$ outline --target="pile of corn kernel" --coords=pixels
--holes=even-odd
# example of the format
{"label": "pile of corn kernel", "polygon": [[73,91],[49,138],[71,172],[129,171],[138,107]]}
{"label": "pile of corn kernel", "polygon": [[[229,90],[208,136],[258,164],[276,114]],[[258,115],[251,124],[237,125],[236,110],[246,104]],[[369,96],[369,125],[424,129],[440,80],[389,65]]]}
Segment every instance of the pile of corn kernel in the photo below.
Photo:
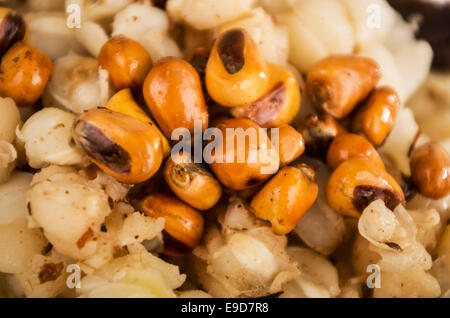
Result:
{"label": "pile of corn kernel", "polygon": [[[423,134],[413,115],[426,108],[414,98],[441,84],[430,72],[432,49],[425,41],[415,39],[412,27],[384,1],[327,0],[306,1],[206,0],[131,1],[29,0],[14,7],[0,7],[0,144],[0,297],[450,297],[450,162],[448,143],[450,136],[441,127],[427,128]],[[372,29],[364,19],[369,4],[375,3],[383,16],[383,24]],[[252,132],[240,143],[233,131]],[[445,104],[445,96],[433,102]],[[196,161],[197,150],[204,156]]]}

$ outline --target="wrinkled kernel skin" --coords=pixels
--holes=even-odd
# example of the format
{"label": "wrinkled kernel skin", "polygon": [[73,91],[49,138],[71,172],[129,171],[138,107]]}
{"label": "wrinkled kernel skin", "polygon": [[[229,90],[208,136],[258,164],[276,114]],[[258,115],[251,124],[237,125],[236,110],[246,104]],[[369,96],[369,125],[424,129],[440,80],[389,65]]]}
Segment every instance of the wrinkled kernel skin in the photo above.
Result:
{"label": "wrinkled kernel skin", "polygon": [[[338,166],[330,176],[326,188],[326,195],[329,206],[337,212],[345,216],[359,218],[363,207],[357,202],[359,198],[355,198],[355,189],[359,186],[364,186],[374,188],[377,193],[390,192],[389,199],[394,198],[399,204],[405,204],[405,200],[403,192],[400,186],[391,175],[390,175],[381,167],[370,160],[361,158],[354,158],[343,162]],[[378,199],[375,196],[372,200]]]}
{"label": "wrinkled kernel skin", "polygon": [[165,219],[165,225],[164,230],[174,239],[180,242],[186,249],[180,250],[176,246],[165,246],[163,253],[172,256],[180,256],[189,252],[199,243],[203,233],[204,223],[203,216],[198,212],[172,195],[157,193],[149,194],[139,205],[139,210],[148,216],[157,218],[161,217]]}
{"label": "wrinkled kernel skin", "polygon": [[53,64],[49,57],[36,48],[23,42],[18,42],[8,50],[2,58],[0,68],[0,96],[5,97],[12,97],[18,106],[26,106],[34,104],[41,96],[49,81],[53,68]]}
{"label": "wrinkled kernel skin", "polygon": [[378,64],[370,58],[361,57],[350,55],[334,55],[321,60],[312,67],[307,74],[306,89],[306,93],[317,108],[326,112],[332,116],[339,119],[348,115],[358,103],[362,101],[375,87],[381,76]]}
{"label": "wrinkled kernel skin", "polygon": [[[222,184],[227,187],[234,190],[243,190],[255,187],[262,183],[278,170],[279,166],[279,158],[276,150],[273,146],[266,132],[261,130],[260,126],[248,119],[225,119],[219,123],[217,127],[223,133],[223,140],[219,143],[215,149],[222,149],[221,162],[214,161],[210,166],[212,170]],[[227,160],[227,149],[226,144],[232,142],[227,139],[233,137],[226,133],[226,128],[231,128],[237,132],[239,128],[244,131],[254,131],[258,139],[250,146],[249,138],[245,137],[245,149],[238,148],[238,138],[234,136],[234,157]],[[238,154],[245,154],[244,162],[239,162]],[[252,156],[256,158],[255,162],[249,162]],[[263,150],[268,158],[264,158]],[[217,155],[214,149],[212,155]],[[261,171],[268,168],[268,171]]]}
{"label": "wrinkled kernel skin", "polygon": [[158,61],[146,77],[143,87],[144,97],[148,107],[166,137],[170,139],[173,130],[180,127],[187,128],[192,134],[194,131],[194,121],[201,121],[203,131],[208,128],[209,122],[209,116],[203,94],[199,76],[195,69],[187,62],[181,59],[172,57],[167,57]]}
{"label": "wrinkled kernel skin", "polygon": [[[251,201],[251,206],[254,210],[255,215],[259,218],[270,222],[275,233],[282,235],[286,234],[293,230],[296,225],[316,200],[318,193],[318,186],[314,179],[304,173],[302,169],[292,166],[282,168],[262,189]],[[308,167],[305,169],[310,169],[314,175],[313,169]]]}
{"label": "wrinkled kernel skin", "polygon": [[[74,125],[73,130],[73,136],[75,141],[87,154],[90,160],[95,163],[98,167],[121,182],[133,184],[144,182],[154,175],[161,165],[163,158],[163,153],[161,139],[156,129],[136,118],[105,109],[92,109],[79,116]],[[96,136],[89,132],[94,131],[88,127],[94,127],[99,134]],[[109,153],[112,149],[115,153]],[[104,149],[100,149],[103,145]]]}
{"label": "wrinkled kernel skin", "polygon": [[381,87],[373,91],[365,104],[358,108],[352,119],[351,126],[352,131],[355,132],[364,134],[369,141],[376,146],[381,146],[390,132],[394,124],[400,105],[400,101],[396,91],[389,87]]}
{"label": "wrinkled kernel skin", "polygon": [[221,186],[211,173],[207,171],[204,167],[197,163],[191,162],[192,163],[182,162],[176,163],[170,156],[166,163],[163,174],[165,181],[174,193],[182,200],[198,210],[206,210],[212,208],[219,200],[222,194],[222,190]]}
{"label": "wrinkled kernel skin", "polygon": [[411,154],[410,159],[411,176],[414,183],[421,194],[429,198],[438,199],[442,198],[450,194],[450,159],[448,154],[442,146],[436,143],[428,143],[414,149]]}
{"label": "wrinkled kernel skin", "polygon": [[288,124],[295,118],[300,109],[300,90],[297,81],[294,76],[290,71],[283,67],[272,63],[268,63],[268,72],[270,80],[269,89],[264,95],[254,102],[243,106],[231,108],[231,114],[237,118],[248,118],[265,128],[280,127],[281,125]]}
{"label": "wrinkled kernel skin", "polygon": [[122,35],[117,35],[108,40],[101,49],[99,56],[99,65],[104,69],[108,71],[111,84],[117,90],[128,88],[135,90],[139,89],[152,65],[152,61],[151,57],[144,47],[137,42]]}
{"label": "wrinkled kernel skin", "polygon": [[21,16],[14,11],[8,8],[0,7],[0,57],[11,47],[17,42],[22,41],[25,35],[26,31],[26,26],[25,22]]}
{"label": "wrinkled kernel skin", "polygon": [[302,135],[305,141],[306,149],[306,153],[312,156],[320,158],[325,157],[329,146],[335,137],[340,134],[347,133],[346,129],[341,126],[334,118],[327,114],[322,114],[318,115],[310,115],[296,128]]}
{"label": "wrinkled kernel skin", "polygon": [[335,137],[328,150],[327,157],[327,163],[329,167],[333,170],[337,168],[341,163],[349,159],[354,158],[365,158],[384,168],[383,162],[377,151],[369,141],[363,137],[359,135],[353,134],[342,134]]}
{"label": "wrinkled kernel skin", "polygon": [[257,46],[247,32],[243,29],[232,29],[222,33],[215,42],[208,60],[205,79],[208,92],[212,99],[221,105],[229,107],[235,107],[245,105],[255,101],[265,94],[269,88],[269,84],[268,67]]}
{"label": "wrinkled kernel skin", "polygon": [[[289,125],[284,125],[279,128],[279,136],[278,134],[279,142],[279,148],[280,166],[285,166],[291,163],[302,155],[305,150],[305,143],[302,135],[293,127]],[[272,134],[271,137],[272,142],[274,142],[272,139]]]}

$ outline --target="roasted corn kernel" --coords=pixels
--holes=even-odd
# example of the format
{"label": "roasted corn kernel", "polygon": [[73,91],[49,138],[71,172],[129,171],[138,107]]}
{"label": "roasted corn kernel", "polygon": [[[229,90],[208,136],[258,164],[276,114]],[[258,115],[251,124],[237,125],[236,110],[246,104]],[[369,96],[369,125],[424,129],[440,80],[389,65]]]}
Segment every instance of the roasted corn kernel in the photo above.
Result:
{"label": "roasted corn kernel", "polygon": [[273,146],[265,130],[249,119],[227,119],[220,122],[217,127],[222,132],[223,138],[210,153],[214,158],[210,166],[214,173],[222,184],[231,189],[236,190],[242,190],[254,187],[262,183],[278,170],[279,166],[279,159],[277,150]]}
{"label": "roasted corn kernel", "polygon": [[175,197],[170,195],[159,193],[149,194],[138,206],[139,210],[148,216],[159,218],[160,217],[165,218],[164,249],[163,253],[170,256],[180,256],[189,253],[199,242],[202,236],[204,223],[203,216],[195,210]]}
{"label": "roasted corn kernel", "polygon": [[[280,127],[279,126],[278,134],[279,150],[280,166],[285,166],[291,163],[295,160],[302,155],[305,150],[305,143],[302,134],[297,131],[296,129],[289,125],[285,125]],[[273,137],[272,130],[270,135],[271,139],[272,143],[274,142],[272,139]]]}
{"label": "roasted corn kernel", "polygon": [[0,7],[0,57],[11,47],[17,42],[22,41],[25,35],[26,30],[26,26],[24,21],[22,17],[14,11],[8,8]]}
{"label": "roasted corn kernel", "polygon": [[327,154],[327,163],[329,167],[333,170],[337,168],[341,163],[352,158],[365,158],[380,166],[384,168],[383,162],[377,151],[369,141],[363,137],[359,135],[353,134],[340,134],[334,139],[329,148]]}
{"label": "roasted corn kernel", "polygon": [[208,170],[200,164],[192,162],[190,157],[185,154],[182,154],[170,157],[167,161],[164,170],[164,178],[171,189],[179,198],[193,207],[199,210],[206,210],[212,208],[218,201],[222,194],[222,189],[219,183]]}
{"label": "roasted corn kernel", "polygon": [[306,148],[306,153],[312,156],[317,157],[325,156],[329,146],[335,137],[340,134],[348,132],[342,126],[329,115],[328,114],[314,115],[310,115],[296,128],[302,135],[304,139]]}
{"label": "roasted corn kernel", "polygon": [[124,114],[138,119],[154,127],[158,132],[161,138],[164,156],[164,158],[170,155],[171,149],[170,145],[167,139],[154,122],[139,106],[135,101],[133,97],[131,89],[127,88],[121,90],[111,97],[106,106],[110,110]]}
{"label": "roasted corn kernel", "polygon": [[18,106],[25,106],[30,105],[37,101],[43,93],[52,73],[53,65],[52,61],[42,52],[36,48],[23,42],[18,42],[9,49],[2,57],[0,68],[0,96],[13,98]]}
{"label": "roasted corn kernel", "polygon": [[231,108],[231,114],[237,118],[247,118],[252,120],[263,127],[278,127],[284,124],[289,124],[296,116],[300,108],[300,90],[297,81],[292,73],[287,69],[276,64],[268,63],[268,73],[270,81],[269,87],[271,87],[266,93],[257,100],[247,105]]}
{"label": "roasted corn kernel", "polygon": [[306,88],[306,92],[315,106],[336,118],[342,118],[348,115],[360,101],[367,97],[374,88],[380,78],[380,69],[376,62],[369,58],[350,55],[334,55],[321,60],[310,69],[307,75]]}
{"label": "roasted corn kernel", "polygon": [[392,176],[387,173],[384,168],[370,160],[359,158],[355,158],[345,161],[336,168],[329,178],[326,189],[326,194],[328,203],[332,209],[343,215],[358,218],[363,210],[373,201],[379,199],[383,200],[388,208],[393,210],[398,204],[405,204],[405,199],[402,189]]}
{"label": "roasted corn kernel", "polygon": [[180,127],[187,128],[190,132],[194,132],[194,121],[201,121],[203,130],[208,127],[209,117],[203,94],[199,76],[195,69],[187,62],[181,59],[172,57],[167,57],[158,61],[149,73],[144,82],[143,90],[146,103],[157,123],[165,135],[170,138],[173,130]]}
{"label": "roasted corn kernel", "polygon": [[361,133],[364,134],[369,141],[376,146],[382,145],[385,139],[393,127],[400,105],[399,97],[395,91],[389,87],[381,87],[373,91],[365,104],[358,108],[351,122],[351,128],[353,132]]}
{"label": "roasted corn kernel", "polygon": [[251,206],[254,210],[255,215],[261,219],[270,221],[273,229],[276,233],[281,235],[286,234],[293,230],[299,221],[312,205],[315,201],[318,195],[318,185],[315,179],[315,171],[310,167],[304,164],[294,166],[284,167],[273,177],[251,201]]}
{"label": "roasted corn kernel", "polygon": [[440,144],[431,142],[414,149],[411,154],[410,159],[411,176],[414,183],[417,187],[420,193],[425,196],[430,198],[437,199],[447,196],[450,192],[450,159],[448,154],[444,148]]}
{"label": "roasted corn kernel", "polygon": [[258,48],[248,33],[242,29],[231,29],[220,35],[213,47],[206,68],[206,83],[207,89],[211,97],[219,104],[224,106],[233,107],[245,105],[255,101],[265,94],[269,88],[268,68]]}
{"label": "roasted corn kernel", "polygon": [[74,125],[73,130],[73,136],[75,141],[86,153],[90,159],[92,161],[103,170],[118,180],[125,183],[138,183],[143,182],[153,176],[159,168],[162,162],[163,154],[161,139],[155,128],[135,118],[105,109],[92,109],[79,116]]}
{"label": "roasted corn kernel", "polygon": [[126,88],[130,88],[137,91],[143,83],[147,74],[151,68],[152,62],[151,56],[149,54],[143,46],[137,42],[122,35],[117,35],[108,40],[101,49],[99,55],[99,63],[102,68],[108,71],[111,84],[117,91]]}

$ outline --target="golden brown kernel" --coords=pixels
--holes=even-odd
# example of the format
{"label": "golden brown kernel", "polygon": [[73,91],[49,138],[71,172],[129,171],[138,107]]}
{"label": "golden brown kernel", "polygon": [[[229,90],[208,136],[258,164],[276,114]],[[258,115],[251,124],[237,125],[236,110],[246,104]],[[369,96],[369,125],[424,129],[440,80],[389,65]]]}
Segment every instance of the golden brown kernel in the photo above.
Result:
{"label": "golden brown kernel", "polygon": [[315,177],[315,170],[304,164],[282,168],[262,189],[251,201],[251,206],[254,210],[255,215],[261,219],[270,221],[273,229],[277,234],[286,234],[293,230],[299,221],[316,200],[318,193],[318,186]]}
{"label": "golden brown kernel", "polygon": [[127,88],[118,92],[112,96],[106,105],[107,109],[127,115],[135,118],[147,123],[155,128],[158,132],[161,138],[163,149],[165,159],[169,154],[170,156],[171,148],[167,139],[154,122],[139,106],[135,101],[132,94],[131,89]]}
{"label": "golden brown kernel", "polygon": [[[223,138],[214,149],[211,153],[216,160],[210,164],[212,170],[222,184],[231,189],[236,190],[242,190],[254,187],[262,183],[278,170],[279,164],[278,152],[274,148],[266,132],[260,126],[248,119],[228,119],[220,122],[217,127],[222,132]],[[233,147],[226,145],[233,145]]]}
{"label": "golden brown kernel", "polygon": [[193,207],[200,210],[206,210],[212,208],[218,201],[222,194],[222,189],[220,184],[208,170],[200,164],[192,162],[190,157],[183,154],[176,156],[172,155],[167,161],[164,170],[164,178],[171,189],[179,198]]}
{"label": "golden brown kernel", "polygon": [[373,91],[365,104],[358,108],[355,115],[352,119],[351,128],[353,132],[363,133],[370,142],[376,146],[382,145],[392,128],[394,124],[400,105],[399,97],[395,91],[389,87],[381,87]]}
{"label": "golden brown kernel", "polygon": [[268,68],[258,48],[246,31],[242,29],[231,29],[220,35],[213,47],[206,68],[206,84],[209,94],[218,104],[230,107],[234,107],[248,104],[255,101],[266,93],[269,87]]}
{"label": "golden brown kernel", "polygon": [[156,173],[162,163],[163,155],[161,140],[160,136],[155,128],[133,117],[125,115],[105,109],[93,109],[82,114],[77,120],[74,125],[73,132],[74,139],[79,146],[85,151],[91,161],[92,161],[103,170],[118,180],[125,183],[137,183],[144,182]]}
{"label": "golden brown kernel", "polygon": [[383,200],[388,208],[393,209],[399,204],[405,204],[404,194],[401,188],[394,178],[386,172],[384,168],[370,160],[359,158],[354,158],[343,162],[338,166],[330,176],[327,184],[326,193],[328,204],[337,212],[347,216],[358,218],[367,205],[378,199]]}
{"label": "golden brown kernel", "polygon": [[306,91],[312,102],[317,108],[326,112],[336,118],[342,118],[349,114],[357,104],[367,97],[369,93],[373,90],[381,76],[378,64],[370,58],[361,57],[352,55],[334,55],[321,60],[310,69],[307,76],[306,87]]}
{"label": "golden brown kernel", "polygon": [[412,180],[417,187],[420,193],[425,196],[430,198],[437,199],[447,196],[450,192],[450,159],[448,154],[440,144],[431,142],[418,147],[413,150],[410,157],[410,164]]}
{"label": "golden brown kernel", "polygon": [[172,57],[167,57],[158,61],[149,73],[144,83],[143,89],[144,95],[147,105],[156,121],[166,137],[170,138],[173,130],[180,127],[187,128],[191,133],[194,132],[194,121],[201,121],[203,131],[208,127],[209,121],[209,117],[203,94],[199,76],[195,69],[187,62],[181,59]]}
{"label": "golden brown kernel", "polygon": [[354,158],[365,158],[372,161],[379,166],[384,168],[383,162],[377,151],[369,141],[363,137],[359,135],[353,134],[339,134],[333,141],[330,146],[328,150],[327,157],[327,163],[329,167],[333,170],[337,168],[341,163],[349,159]]}
{"label": "golden brown kernel", "polygon": [[139,89],[152,65],[152,61],[150,55],[142,45],[137,42],[122,35],[118,35],[113,37],[104,44],[99,54],[99,63],[102,68],[108,71],[110,80],[113,86],[117,91],[125,88],[130,88],[135,90]]}
{"label": "golden brown kernel", "polygon": [[172,256],[178,256],[183,255],[191,251],[199,242],[202,236],[204,223],[203,216],[195,210],[175,197],[170,195],[159,193],[149,194],[139,205],[139,210],[148,216],[157,218],[161,217],[165,219],[165,224],[164,249],[163,253]]}
{"label": "golden brown kernel", "polygon": [[42,52],[36,48],[23,42],[18,42],[7,51],[2,58],[0,68],[0,96],[5,97],[10,97],[20,106],[26,106],[31,105],[37,101],[42,95],[51,75],[53,67],[52,61]]}
{"label": "golden brown kernel", "polygon": [[[284,125],[279,128],[278,134],[279,150],[280,166],[284,166],[290,164],[295,160],[302,155],[305,150],[305,143],[302,135],[296,129],[289,125]],[[269,130],[272,143],[274,143],[272,132],[272,130]]]}

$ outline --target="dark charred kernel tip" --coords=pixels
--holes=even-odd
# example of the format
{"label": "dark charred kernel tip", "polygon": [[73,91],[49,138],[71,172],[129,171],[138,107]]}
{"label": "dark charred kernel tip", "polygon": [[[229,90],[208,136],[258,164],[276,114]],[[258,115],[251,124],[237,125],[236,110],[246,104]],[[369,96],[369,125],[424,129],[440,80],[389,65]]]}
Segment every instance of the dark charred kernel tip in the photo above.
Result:
{"label": "dark charred kernel tip", "polygon": [[379,199],[383,200],[387,208],[393,210],[398,205],[403,203],[401,196],[397,193],[393,191],[387,189],[374,186],[364,185],[360,185],[355,188],[353,194],[353,198],[352,202],[356,209],[361,212],[372,202]]}
{"label": "dark charred kernel tip", "polygon": [[87,122],[77,121],[74,126],[76,140],[81,147],[87,154],[89,156],[102,163],[115,172],[125,174],[130,172],[131,168],[131,159],[127,151],[110,139],[102,130]]}
{"label": "dark charred kernel tip", "polygon": [[394,242],[385,242],[386,245],[392,249],[402,252],[400,251],[404,251],[403,250],[400,245]]}
{"label": "dark charred kernel tip", "polygon": [[11,11],[4,17],[0,26],[0,56],[4,54],[10,47],[17,42],[22,41],[25,35],[26,30],[26,26],[24,21],[22,17],[15,12]]}
{"label": "dark charred kernel tip", "polygon": [[40,283],[41,284],[43,284],[49,281],[53,281],[57,279],[60,275],[65,265],[61,262],[56,264],[52,263],[48,263],[43,265],[38,275]]}
{"label": "dark charred kernel tip", "polygon": [[27,205],[28,214],[31,216],[32,214],[31,204],[29,201]]}
{"label": "dark charred kernel tip", "polygon": [[103,232],[107,232],[107,228],[105,224],[103,222],[101,225],[101,231]]}
{"label": "dark charred kernel tip", "polygon": [[218,46],[218,53],[222,61],[224,66],[228,73],[233,74],[237,73],[241,70],[245,63],[245,58],[244,54],[245,46],[245,36],[242,30],[238,29],[234,29],[226,32],[219,41]]}
{"label": "dark charred kernel tip", "polygon": [[43,248],[42,253],[44,255],[46,255],[52,250],[53,246],[51,243],[49,243]]}

